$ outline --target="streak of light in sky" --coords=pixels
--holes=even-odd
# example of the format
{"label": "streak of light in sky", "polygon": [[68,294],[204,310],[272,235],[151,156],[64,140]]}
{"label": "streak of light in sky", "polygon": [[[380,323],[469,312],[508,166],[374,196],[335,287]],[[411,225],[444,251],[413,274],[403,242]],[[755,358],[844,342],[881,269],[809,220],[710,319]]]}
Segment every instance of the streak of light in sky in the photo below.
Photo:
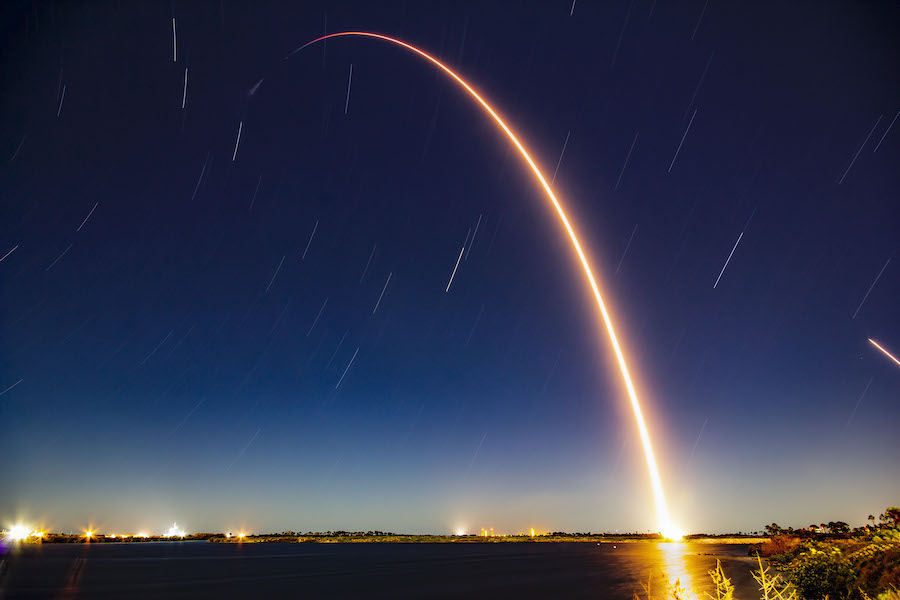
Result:
{"label": "streak of light in sky", "polygon": [[638,227],[638,224],[636,224],[628,241],[622,256],[619,262],[615,271],[615,275],[619,272],[620,268],[623,263],[624,259],[627,254],[629,248]]}
{"label": "streak of light in sky", "polygon": [[138,364],[143,365],[158,351],[161,346],[165,344],[165,343],[174,332],[172,329],[165,337],[153,350],[147,357]]}
{"label": "streak of light in sky", "polygon": [[244,454],[253,442],[257,437],[261,431],[261,427],[257,431],[240,453],[229,465],[226,469],[226,471],[230,470],[230,469]]}
{"label": "streak of light in sky", "polygon": [[325,371],[330,366],[336,356],[342,345],[350,330],[346,330],[341,339],[336,349],[329,360],[325,367]]}
{"label": "streak of light in sky", "polygon": [[461,249],[457,260],[446,288],[445,293],[449,291],[461,260],[465,249],[465,244]]}
{"label": "streak of light in sky", "polygon": [[241,138],[242,128],[242,119],[239,124],[239,128],[236,141],[232,159],[233,163],[236,159],[236,155],[238,150],[239,143]]}
{"label": "streak of light in sky", "polygon": [[302,252],[301,261],[304,260],[307,253],[312,242],[318,226],[319,222],[318,219],[315,224],[307,244],[303,253]]}
{"label": "streak of light in sky", "polygon": [[704,15],[708,6],[709,0],[706,0],[702,9],[696,25],[691,37],[691,41],[694,39],[699,29]]}
{"label": "streak of light in sky", "polygon": [[373,316],[378,308],[387,288],[391,278],[393,272],[390,272],[384,285],[380,295],[372,312]]}
{"label": "streak of light in sky", "polygon": [[663,536],[681,539],[681,533],[671,520],[649,433],[634,385],[627,367],[623,351],[619,344],[611,317],[603,300],[591,267],[575,232],[562,206],[539,168],[525,148],[509,127],[491,106],[463,79],[448,67],[427,53],[403,41],[380,34],[360,31],[349,31],[330,34],[314,39],[295,50],[293,54],[310,45],[331,37],[344,36],[354,36],[374,38],[392,43],[410,50],[435,65],[458,83],[483,107],[518,150],[543,188],[570,240],[595,298],[611,345],[615,354],[622,378],[625,385],[641,439],[653,493],[658,525]]}
{"label": "streak of light in sky", "polygon": [[261,182],[262,175],[260,175],[250,204],[249,209],[251,212],[254,205]]}
{"label": "streak of light in sky", "polygon": [[887,260],[887,261],[866,293],[853,315],[852,319],[855,319],[866,300],[882,275],[886,268],[890,262],[892,257]]}
{"label": "streak of light in sky", "polygon": [[327,304],[329,298],[326,298],[324,302],[306,335],[308,337],[311,333],[315,326],[318,322]]}
{"label": "streak of light in sky", "polygon": [[556,178],[569,141],[571,133],[571,131],[567,132],[567,136],[555,169],[554,174],[551,180],[551,184],[554,183]]}
{"label": "streak of light in sky", "polygon": [[731,259],[733,255],[753,217],[755,215],[756,209],[754,210],[741,232],[726,261],[713,287],[716,288],[723,275],[725,270]]}
{"label": "streak of light in sky", "polygon": [[272,277],[272,278],[266,288],[265,293],[267,293],[272,285],[285,259],[285,256],[283,256],[275,272]]}
{"label": "streak of light in sky", "polygon": [[372,250],[370,254],[363,272],[360,278],[359,283],[361,284],[368,270],[378,244],[374,244]]}
{"label": "streak of light in sky", "polygon": [[708,416],[704,421],[699,432],[696,440],[691,452],[688,460],[690,461],[694,455],[697,448],[703,432],[708,422]]}
{"label": "streak of light in sky", "polygon": [[62,92],[58,108],[57,117],[57,118],[60,116],[62,108],[66,93],[67,86],[64,83],[62,90]]}
{"label": "streak of light in sky", "polygon": [[76,230],[76,232],[79,232],[88,220],[98,206],[99,202],[97,202]]}
{"label": "streak of light in sky", "polygon": [[864,390],[860,396],[847,422],[845,423],[844,430],[849,426],[856,412],[862,401],[866,395],[869,388],[875,377],[871,377],[867,384]]}
{"label": "streak of light in sky", "polygon": [[479,228],[482,218],[482,214],[480,214],[474,231],[472,235],[472,238],[469,244],[465,254],[464,260],[467,260],[472,247],[474,243],[475,237]]}
{"label": "streak of light in sky", "polygon": [[869,337],[869,342],[899,366],[900,366],[900,361],[884,348],[876,342]]}
{"label": "streak of light in sky", "polygon": [[679,144],[677,148],[667,172],[671,172],[679,154],[683,144],[690,129],[694,119],[697,113],[697,109],[695,109],[687,126]]}
{"label": "streak of light in sky", "polygon": [[183,95],[182,104],[181,106],[183,111],[185,109],[186,101],[186,96],[188,80],[188,69],[189,68],[185,67],[184,74]]}
{"label": "streak of light in sky", "polygon": [[352,81],[353,66],[352,63],[350,64],[347,91],[344,112],[346,115],[348,111],[350,94]]}
{"label": "streak of light in sky", "polygon": [[865,139],[858,149],[850,163],[838,182],[838,185],[842,184],[845,178],[854,164],[862,150],[871,137],[875,129],[883,117],[883,114],[878,117],[878,118]]}
{"label": "streak of light in sky", "polygon": [[357,348],[348,364],[335,387],[335,389],[338,389],[347,373],[352,365],[356,357],[359,350],[359,346]]}
{"label": "streak of light in sky", "polygon": [[1,396],[14,388],[18,385],[23,381],[23,379],[19,379],[18,381],[1,392],[0,391],[0,396]]}
{"label": "streak of light in sky", "polygon": [[18,244],[11,249],[1,258],[0,259],[0,263],[4,260],[16,250],[19,246]]}
{"label": "streak of light in sky", "polygon": [[209,156],[208,154],[205,161],[193,193],[191,200],[193,201],[195,198],[203,179],[209,160]]}
{"label": "streak of light in sky", "polygon": [[22,147],[27,136],[28,135],[23,135],[23,137],[16,149],[16,150],[10,159],[9,163],[10,162],[14,161]]}
{"label": "streak of light in sky", "polygon": [[49,265],[45,268],[45,272],[49,271],[71,248],[73,244],[71,242],[64,251]]}
{"label": "streak of light in sky", "polygon": [[[877,151],[888,134],[892,128],[897,119],[900,115],[900,111],[898,111],[888,127],[885,131],[875,148],[874,147],[873,153]],[[24,137],[23,140],[24,142]]]}
{"label": "streak of light in sky", "polygon": [[636,133],[632,143],[628,152],[624,163],[619,175],[616,183],[614,187],[614,191],[617,191],[626,168],[629,161],[638,138],[638,133]]}

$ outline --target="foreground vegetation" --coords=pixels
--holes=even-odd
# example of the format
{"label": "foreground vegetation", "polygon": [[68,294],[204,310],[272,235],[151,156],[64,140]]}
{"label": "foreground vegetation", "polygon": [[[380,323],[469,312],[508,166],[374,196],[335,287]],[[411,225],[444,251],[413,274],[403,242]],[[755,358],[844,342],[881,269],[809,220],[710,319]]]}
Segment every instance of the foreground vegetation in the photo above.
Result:
{"label": "foreground vegetation", "polygon": [[[761,600],[900,600],[900,507],[890,507],[879,517],[877,525],[874,516],[868,516],[869,525],[851,530],[847,523],[837,522],[815,525],[800,529],[782,528],[774,523],[766,527],[771,538],[749,549],[757,557],[758,567],[752,574],[759,585]],[[733,587],[718,562],[717,568],[709,572],[714,593],[703,592],[702,596],[695,591],[685,589],[678,580],[670,583],[665,597],[677,600],[702,597],[712,600],[735,600]],[[643,587],[644,596],[634,593],[635,600],[652,599],[648,585]],[[762,557],[766,557],[769,564],[765,565]]]}

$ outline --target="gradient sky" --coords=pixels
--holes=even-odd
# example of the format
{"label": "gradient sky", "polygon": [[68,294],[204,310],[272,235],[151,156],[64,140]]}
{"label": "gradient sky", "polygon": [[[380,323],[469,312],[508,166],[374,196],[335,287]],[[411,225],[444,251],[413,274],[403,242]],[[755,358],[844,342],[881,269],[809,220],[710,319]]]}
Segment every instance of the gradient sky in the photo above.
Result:
{"label": "gradient sky", "polygon": [[[4,3],[0,78],[0,252],[18,246],[0,265],[0,389],[20,382],[0,397],[0,522],[39,521],[56,530],[163,530],[175,521],[191,531],[375,529],[409,532],[656,529],[655,514],[636,428],[590,294],[567,241],[531,175],[485,115],[435,69],[401,49],[369,39],[334,39],[282,60],[288,52],[324,32],[361,29],[397,36],[434,54],[471,81],[508,120],[550,176],[580,232],[610,305],[646,410],[673,518],[689,531],[743,531],[840,519],[856,524],[900,500],[900,369],[867,343],[869,336],[900,352],[900,259],[890,262],[856,316],[857,307],[898,245],[900,124],[887,131],[900,106],[897,3],[577,1],[530,3],[103,3]],[[461,247],[481,219],[449,292],[444,292]],[[742,229],[745,233],[716,289],[712,286]],[[172,15],[177,19],[177,61],[173,61]]]}

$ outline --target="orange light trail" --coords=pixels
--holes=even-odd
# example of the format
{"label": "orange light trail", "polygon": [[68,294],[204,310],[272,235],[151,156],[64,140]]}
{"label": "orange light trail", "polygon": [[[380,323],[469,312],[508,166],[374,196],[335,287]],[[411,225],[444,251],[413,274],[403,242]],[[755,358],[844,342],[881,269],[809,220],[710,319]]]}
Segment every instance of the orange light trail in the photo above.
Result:
{"label": "orange light trail", "polygon": [[870,338],[867,340],[888,357],[895,363],[900,367],[900,361],[884,348],[876,342]]}
{"label": "orange light trail", "polygon": [[637,395],[609,314],[601,295],[592,270],[572,225],[546,179],[523,145],[510,128],[499,115],[466,81],[437,59],[416,47],[397,39],[381,34],[357,31],[331,33],[315,39],[293,51],[286,59],[308,46],[333,37],[352,36],[373,38],[389,42],[411,51],[430,62],[452,78],[469,93],[494,120],[507,136],[527,163],[546,193],[569,237],[583,269],[599,308],[625,384],[640,434],[652,486],[660,531],[666,537],[679,540],[681,533],[670,520],[661,480],[647,429]]}

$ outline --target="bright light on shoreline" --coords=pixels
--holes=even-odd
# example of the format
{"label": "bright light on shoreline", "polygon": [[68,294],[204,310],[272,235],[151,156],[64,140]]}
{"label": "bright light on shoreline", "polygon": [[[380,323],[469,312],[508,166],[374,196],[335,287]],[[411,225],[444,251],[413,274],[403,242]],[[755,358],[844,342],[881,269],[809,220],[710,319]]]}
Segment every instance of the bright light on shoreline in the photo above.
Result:
{"label": "bright light on shoreline", "polygon": [[29,535],[29,527],[25,525],[21,524],[16,524],[10,528],[7,536],[10,540],[15,542],[24,541]]}
{"label": "bright light on shoreline", "polygon": [[670,523],[668,527],[664,529],[660,532],[663,538],[664,538],[668,541],[675,542],[679,542],[683,541],[684,533],[683,531],[674,526]]}

